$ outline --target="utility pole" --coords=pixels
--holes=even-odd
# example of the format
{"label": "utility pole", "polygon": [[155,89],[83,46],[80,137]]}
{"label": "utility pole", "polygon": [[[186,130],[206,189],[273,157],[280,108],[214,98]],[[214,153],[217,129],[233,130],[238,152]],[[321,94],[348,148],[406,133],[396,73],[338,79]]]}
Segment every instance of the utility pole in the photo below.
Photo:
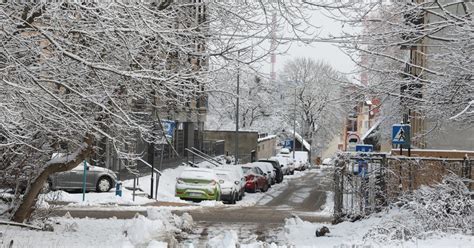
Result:
{"label": "utility pole", "polygon": [[240,57],[240,50],[238,51],[237,72],[237,88],[236,95],[237,93],[236,108],[236,122],[235,141],[235,159],[234,164],[238,165],[238,159],[239,153],[238,149],[239,143],[239,103],[240,95],[239,97],[240,83],[240,65],[239,61]]}
{"label": "utility pole", "polygon": [[293,129],[294,129],[293,136],[294,136],[293,143],[293,161],[295,158],[296,140],[296,104],[297,96],[296,98],[297,93],[297,89],[295,86],[294,106],[294,116],[293,120],[294,118]]}
{"label": "utility pole", "polygon": [[151,173],[150,190],[150,194],[149,198],[152,199],[153,199],[154,192],[153,188],[154,190],[154,143],[149,143],[148,150],[148,162],[150,163],[151,167]]}
{"label": "utility pole", "polygon": [[[153,200],[154,190],[153,192],[154,186],[154,144],[155,138],[153,137],[153,142],[148,143],[148,163],[150,163],[151,167],[151,173],[150,190],[150,194],[149,198]],[[155,119],[156,113],[156,93],[154,89],[152,92],[153,101],[153,105],[152,116],[153,122],[155,122],[154,117]],[[154,123],[153,126],[153,136],[154,136],[155,135],[156,123]]]}
{"label": "utility pole", "polygon": [[304,127],[305,121],[303,116],[302,119],[302,127],[301,134],[302,142],[301,149],[299,150],[304,151],[303,140],[304,142],[304,136],[305,132]]}

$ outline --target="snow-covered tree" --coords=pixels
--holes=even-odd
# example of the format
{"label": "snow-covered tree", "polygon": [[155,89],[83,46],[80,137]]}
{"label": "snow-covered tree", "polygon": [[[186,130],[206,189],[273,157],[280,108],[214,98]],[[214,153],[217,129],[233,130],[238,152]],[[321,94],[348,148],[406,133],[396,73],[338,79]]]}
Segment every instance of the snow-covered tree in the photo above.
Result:
{"label": "snow-covered tree", "polygon": [[[323,144],[330,141],[334,136],[340,132],[344,120],[342,117],[344,112],[343,103],[345,99],[342,96],[342,87],[347,83],[332,66],[322,61],[317,61],[310,58],[297,58],[288,62],[285,66],[282,78],[284,86],[284,110],[287,128],[292,129],[294,119],[298,124],[299,130],[304,129],[303,133],[303,137],[312,142],[313,147],[317,149],[322,148],[317,146],[318,143]],[[296,116],[294,115],[296,102]]]}
{"label": "snow-covered tree", "polygon": [[[239,86],[239,128],[244,129],[250,129],[263,132],[269,132],[273,131],[267,124],[273,111],[274,101],[271,86],[268,80],[259,76],[258,74],[250,72],[240,72]],[[209,100],[209,107],[210,109],[208,125],[209,129],[220,129],[231,130],[235,129],[236,115],[236,76],[229,74],[222,74],[219,81],[222,83],[221,89],[227,91],[227,93],[219,92],[210,93]]]}
{"label": "snow-covered tree", "polygon": [[445,1],[425,0],[418,1],[371,1],[346,8],[336,18],[363,31],[356,35],[347,35],[340,38],[348,42],[341,45],[360,67],[369,74],[368,85],[360,88],[368,94],[377,95],[379,99],[399,99],[400,109],[392,109],[392,114],[398,115],[398,122],[403,114],[418,114],[425,119],[437,122],[439,127],[453,123],[465,126],[472,126],[474,85],[472,76],[474,51],[472,45],[474,37],[470,34],[474,26],[472,14],[474,4],[468,1],[450,0]]}

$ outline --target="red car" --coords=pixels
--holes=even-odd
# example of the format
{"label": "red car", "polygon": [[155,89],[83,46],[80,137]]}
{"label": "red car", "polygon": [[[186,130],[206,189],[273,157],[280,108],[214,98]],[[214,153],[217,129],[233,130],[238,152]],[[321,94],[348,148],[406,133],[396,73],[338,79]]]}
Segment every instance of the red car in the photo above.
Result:
{"label": "red car", "polygon": [[249,165],[245,166],[241,166],[244,172],[246,181],[245,187],[245,191],[255,193],[258,189],[262,192],[266,192],[270,186],[269,185],[264,172],[259,168],[255,166]]}

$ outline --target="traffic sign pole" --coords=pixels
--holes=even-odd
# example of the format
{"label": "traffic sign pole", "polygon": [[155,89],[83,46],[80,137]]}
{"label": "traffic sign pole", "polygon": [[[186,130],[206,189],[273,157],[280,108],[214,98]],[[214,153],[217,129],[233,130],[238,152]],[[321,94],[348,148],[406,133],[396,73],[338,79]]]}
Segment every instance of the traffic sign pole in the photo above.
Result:
{"label": "traffic sign pole", "polygon": [[83,172],[83,179],[82,196],[82,201],[85,201],[86,185],[87,168],[87,163],[85,159],[83,165],[84,165]]}
{"label": "traffic sign pole", "polygon": [[403,153],[403,145],[406,145],[408,149],[408,156],[412,155],[411,154],[411,128],[410,124],[406,124],[402,123],[400,124],[394,124],[392,127],[392,144],[395,145],[399,145],[400,147],[400,154],[402,157]]}

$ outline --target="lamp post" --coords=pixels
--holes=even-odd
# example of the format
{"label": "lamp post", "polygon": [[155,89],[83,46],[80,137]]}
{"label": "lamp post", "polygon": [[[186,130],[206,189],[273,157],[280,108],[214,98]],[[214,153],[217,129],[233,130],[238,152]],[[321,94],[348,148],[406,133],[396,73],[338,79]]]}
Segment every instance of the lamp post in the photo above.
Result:
{"label": "lamp post", "polygon": [[293,127],[294,130],[293,135],[294,136],[293,143],[293,161],[295,158],[296,140],[296,102],[297,98],[296,96],[297,92],[297,88],[295,86],[294,106],[294,116],[293,120],[294,118]]}
{"label": "lamp post", "polygon": [[238,159],[239,153],[238,149],[239,143],[239,102],[240,96],[239,98],[240,82],[240,70],[239,66],[240,66],[239,60],[240,56],[240,49],[238,52],[238,56],[237,75],[237,88],[236,92],[237,96],[236,105],[236,122],[235,141],[235,155],[234,164],[237,165],[238,163]]}
{"label": "lamp post", "polygon": [[301,126],[302,124],[301,136],[302,142],[300,151],[304,151],[303,140],[304,142],[304,136],[305,132],[304,127],[305,121],[303,116],[302,118],[302,122]]}

